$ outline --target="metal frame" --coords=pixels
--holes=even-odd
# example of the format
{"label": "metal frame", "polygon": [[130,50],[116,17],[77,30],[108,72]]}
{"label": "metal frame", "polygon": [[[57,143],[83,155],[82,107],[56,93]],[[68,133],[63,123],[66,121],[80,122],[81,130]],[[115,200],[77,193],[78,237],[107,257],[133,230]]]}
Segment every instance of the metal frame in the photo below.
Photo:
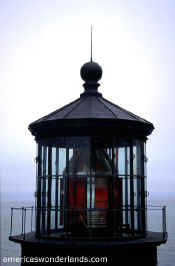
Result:
{"label": "metal frame", "polygon": [[130,216],[131,221],[131,230],[134,234],[134,191],[133,176],[133,141],[131,140],[129,148],[130,150],[130,203],[131,213],[130,211],[131,217]]}
{"label": "metal frame", "polygon": [[38,162],[37,166],[38,168],[37,175],[38,173],[37,180],[37,190],[36,188],[37,194],[36,193],[37,197],[37,200],[36,198],[37,204],[36,221],[36,236],[39,237],[40,235],[40,228],[41,214],[40,216],[41,212],[41,208],[40,210],[41,206],[41,174],[42,168],[41,170],[42,160],[42,147],[39,143],[38,145]]}
{"label": "metal frame", "polygon": [[48,234],[50,230],[51,220],[51,197],[52,181],[52,148],[50,147],[48,147],[48,200],[47,207],[48,205],[47,216],[47,232]]}
{"label": "metal frame", "polygon": [[[19,211],[21,215],[21,226],[18,227],[20,235],[23,240],[25,240],[26,236],[29,232],[33,232],[33,206],[30,207],[12,208],[11,207],[11,212],[10,233],[10,237],[12,237],[14,232],[13,233],[14,225],[14,217],[15,213],[14,211]],[[106,236],[102,235],[94,236],[91,231],[90,235],[82,236],[69,236],[70,239],[78,239],[85,238],[92,239],[92,238],[96,239],[100,238],[105,239],[111,239],[112,236],[116,239],[122,239],[124,240],[133,239],[133,235],[131,230],[127,230],[130,229],[126,227],[122,227],[120,231],[115,233],[114,231],[112,235],[107,235]],[[160,241],[164,241],[167,239],[166,218],[166,206],[149,206],[148,211],[152,211],[156,212],[159,211],[162,218],[161,228],[159,228],[158,232],[162,233],[162,240]],[[27,219],[31,219],[30,220],[28,224],[30,223],[30,229],[26,227],[27,221]],[[139,236],[139,232],[136,232],[135,236],[138,238],[140,236],[144,236],[143,234]],[[124,210],[122,209],[115,209],[115,212],[121,212]],[[27,212],[30,212],[31,216],[26,216]],[[54,234],[53,235],[54,239],[57,235],[58,238],[58,235]],[[19,217],[19,213],[17,212],[16,213],[17,217]],[[16,225],[15,227],[15,232],[16,230]],[[20,229],[21,227],[21,231],[20,233]],[[112,210],[109,211],[113,211],[113,208]]]}
{"label": "metal frame", "polygon": [[[58,180],[59,172],[59,148],[56,148],[56,186],[55,190],[56,188],[55,194],[56,192],[55,197],[55,203],[56,211],[58,210],[58,185],[60,185],[60,180]],[[55,228],[57,231],[58,223],[58,212],[55,213]],[[60,206],[59,207],[60,209]]]}
{"label": "metal frame", "polygon": [[43,160],[42,165],[43,169],[42,173],[42,177],[39,178],[42,178],[42,190],[41,188],[42,192],[41,191],[42,199],[41,203],[42,211],[42,227],[41,231],[45,232],[46,226],[46,216],[45,214],[47,209],[46,208],[46,196],[47,198],[46,189],[46,183],[47,181],[46,176],[46,172],[47,156],[47,146],[43,146]]}
{"label": "metal frame", "polygon": [[[133,161],[134,157],[133,152],[133,146],[135,143],[133,139],[122,141],[122,146],[121,145],[121,140],[113,137],[112,144],[111,146],[106,145],[110,149],[112,172],[111,180],[112,188],[112,201],[114,203],[116,180],[122,178],[122,183],[124,187],[124,191],[122,203],[122,217],[121,224],[129,226],[133,236],[136,230],[135,225],[135,218],[137,218],[138,229],[145,234],[146,228],[146,222],[145,189],[144,166],[143,157],[144,159],[144,143],[140,141],[139,142],[140,151],[137,151],[140,162],[140,169],[141,173],[134,173],[133,166]],[[64,140],[64,146],[66,153],[66,170],[64,174],[64,206],[60,206],[58,191],[58,186],[60,183],[60,179],[59,168],[60,146],[53,146],[56,150],[56,172],[52,174],[52,164],[53,166],[52,157],[52,146],[44,146],[40,144],[38,146],[38,155],[39,157],[38,170],[37,207],[37,217],[36,230],[37,236],[48,234],[54,230],[59,231],[58,224],[58,213],[64,212],[64,231],[68,238],[69,230],[69,197],[68,199],[69,191],[69,149],[74,147],[78,144],[79,146],[78,138],[73,137],[74,141],[71,140],[71,145]],[[117,163],[116,167],[114,162],[115,158],[115,152],[117,152],[120,147],[124,147],[124,173],[122,174],[117,172],[119,155],[117,157]],[[89,178],[87,174],[86,177],[90,179],[90,208],[87,209],[90,213],[95,210],[93,205],[92,207],[92,185],[93,181],[92,178],[97,178],[98,174],[92,175],[91,158],[90,161],[90,171]],[[115,236],[117,229],[117,214],[119,210],[115,210],[114,206],[108,206],[113,212],[113,231]],[[55,215],[55,229],[51,229],[51,213],[54,209]],[[134,201],[135,192],[134,181],[136,177],[136,181],[137,187],[137,206],[135,206]],[[51,202],[51,195],[53,187],[55,190],[55,205],[53,206]],[[92,153],[92,143],[90,140],[89,145],[90,150]],[[46,194],[46,184],[48,181],[48,193]],[[130,163],[128,167],[128,155]],[[84,142],[82,137],[80,143]],[[54,183],[54,188],[52,180],[55,179]],[[139,195],[140,189],[141,191],[141,195]],[[46,203],[46,198],[47,196],[47,206]],[[42,189],[41,186],[41,180],[42,182]],[[46,172],[47,168],[49,172]],[[87,184],[85,189],[87,190]],[[47,223],[47,229],[46,226],[46,221]]]}
{"label": "metal frame", "polygon": [[[145,186],[145,178],[141,178],[141,222],[144,233],[146,234],[146,203]],[[144,168],[144,144],[142,141],[141,146],[141,155],[140,155],[142,159],[141,166],[141,177],[145,177]]]}

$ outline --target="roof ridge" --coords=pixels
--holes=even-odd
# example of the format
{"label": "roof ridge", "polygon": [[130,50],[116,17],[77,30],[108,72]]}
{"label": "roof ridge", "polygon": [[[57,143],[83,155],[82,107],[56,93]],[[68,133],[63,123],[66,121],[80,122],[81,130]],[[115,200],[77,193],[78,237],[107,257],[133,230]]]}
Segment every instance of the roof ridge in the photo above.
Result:
{"label": "roof ridge", "polygon": [[[118,118],[114,112],[102,101],[100,100],[101,98],[99,98],[98,97],[98,101],[99,101],[111,112],[114,116],[114,117]],[[102,100],[103,98],[102,96]]]}
{"label": "roof ridge", "polygon": [[102,100],[104,100],[114,106],[125,112],[126,112],[132,116],[132,117],[143,120],[144,121],[147,123],[151,124],[149,121],[137,115],[136,115],[133,113],[117,105],[102,97]]}

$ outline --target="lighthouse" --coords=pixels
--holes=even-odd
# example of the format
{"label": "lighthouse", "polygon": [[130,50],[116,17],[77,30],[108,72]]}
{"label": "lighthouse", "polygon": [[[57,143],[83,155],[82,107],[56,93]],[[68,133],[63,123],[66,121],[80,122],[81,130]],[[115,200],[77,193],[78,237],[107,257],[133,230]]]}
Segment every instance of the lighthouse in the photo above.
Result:
{"label": "lighthouse", "polygon": [[[30,124],[28,129],[35,138],[37,147],[36,164],[37,169],[36,180],[36,205],[35,210],[36,224],[34,232],[23,232],[19,235],[10,235],[9,239],[20,244],[23,258],[32,257],[58,258],[62,257],[66,264],[68,259],[78,257],[85,258],[89,261],[93,257],[100,257],[105,256],[107,259],[106,263],[120,265],[157,265],[157,246],[167,241],[165,207],[163,211],[162,232],[156,232],[148,231],[147,224],[147,208],[146,144],[148,137],[152,132],[154,128],[153,124],[146,120],[105,99],[99,89],[99,81],[102,77],[102,67],[91,58],[91,60],[83,65],[80,70],[80,75],[84,82],[84,90],[78,99]],[[34,265],[34,262],[22,260],[22,265],[29,264]],[[52,261],[46,265],[54,265]]]}

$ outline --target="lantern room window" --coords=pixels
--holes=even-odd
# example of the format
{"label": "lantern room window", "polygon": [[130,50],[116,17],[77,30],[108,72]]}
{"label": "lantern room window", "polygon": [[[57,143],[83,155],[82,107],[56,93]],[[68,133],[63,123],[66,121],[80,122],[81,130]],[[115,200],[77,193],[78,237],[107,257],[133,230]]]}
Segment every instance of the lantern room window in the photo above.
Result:
{"label": "lantern room window", "polygon": [[143,235],[146,229],[145,214],[145,181],[146,177],[144,174],[144,141],[115,138],[109,140],[101,137],[73,137],[61,138],[41,140],[38,145],[38,159],[37,198],[37,234],[41,236],[68,237],[80,237],[89,236],[100,237],[115,237],[121,233],[123,228],[127,228],[134,235]]}

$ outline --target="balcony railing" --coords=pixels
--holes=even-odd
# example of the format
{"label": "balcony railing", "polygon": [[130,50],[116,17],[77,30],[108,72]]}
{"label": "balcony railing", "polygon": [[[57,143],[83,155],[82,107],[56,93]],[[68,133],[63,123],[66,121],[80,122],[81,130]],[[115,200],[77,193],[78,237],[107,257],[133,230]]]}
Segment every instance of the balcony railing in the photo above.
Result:
{"label": "balcony railing", "polygon": [[[34,208],[32,205],[31,207],[11,208],[11,217],[10,236],[17,235],[21,235],[22,240],[26,238],[26,234],[33,231],[34,214]],[[166,206],[150,206],[145,210],[148,218],[147,221],[147,231],[151,231],[158,232],[162,234],[162,241],[166,238],[167,233],[166,226]],[[98,228],[98,235],[99,237],[102,231],[102,236],[104,239],[104,232],[106,232],[105,235],[107,238],[108,231],[105,231],[106,226],[105,219],[102,215],[98,218],[97,210],[93,209],[83,209],[84,212],[86,212],[86,226],[89,233],[90,238],[93,238],[93,230],[97,230],[95,229]],[[114,238],[124,239],[128,239],[132,238],[132,239],[139,236],[137,230],[131,230],[131,227],[129,223],[125,223],[121,222],[115,227],[111,224],[115,228],[112,228],[113,232],[112,233]],[[52,230],[49,233],[45,232],[40,233],[40,235],[50,237],[54,236],[66,237],[70,237],[70,224],[65,225],[65,231],[63,231],[63,225],[59,233],[59,226],[57,232]],[[126,208],[121,209],[110,210],[119,215],[126,215]],[[79,210],[74,210],[70,209],[66,211],[71,215],[74,213],[81,211]],[[49,209],[45,207],[45,211],[55,211],[59,212],[59,209],[53,208]],[[141,212],[144,210],[135,208],[133,212]],[[100,210],[103,215],[107,210]],[[115,219],[116,215],[113,215],[115,226],[116,224]],[[15,222],[15,215],[16,217],[16,225]],[[124,216],[121,221],[124,221]],[[65,208],[63,212],[66,212]],[[127,210],[130,211],[129,207]],[[17,230],[17,226],[18,228],[18,233]]]}
{"label": "balcony railing", "polygon": [[[166,217],[166,206],[157,206],[149,205],[147,209],[147,229],[150,231],[157,231],[162,232],[163,236],[163,238],[164,240],[167,234]],[[160,210],[161,212],[161,218],[160,215]]]}
{"label": "balcony railing", "polygon": [[[28,206],[30,207],[17,207],[19,208],[12,207],[11,210],[11,216],[10,231],[10,235],[11,237],[14,233],[15,230],[15,235],[17,232],[17,228],[15,227],[21,228],[19,233],[25,240],[25,237],[26,233],[34,231],[33,230],[33,217],[34,207],[32,206]],[[16,216],[16,225],[14,221],[14,219],[15,221],[14,216]],[[27,223],[27,227],[26,225]]]}

